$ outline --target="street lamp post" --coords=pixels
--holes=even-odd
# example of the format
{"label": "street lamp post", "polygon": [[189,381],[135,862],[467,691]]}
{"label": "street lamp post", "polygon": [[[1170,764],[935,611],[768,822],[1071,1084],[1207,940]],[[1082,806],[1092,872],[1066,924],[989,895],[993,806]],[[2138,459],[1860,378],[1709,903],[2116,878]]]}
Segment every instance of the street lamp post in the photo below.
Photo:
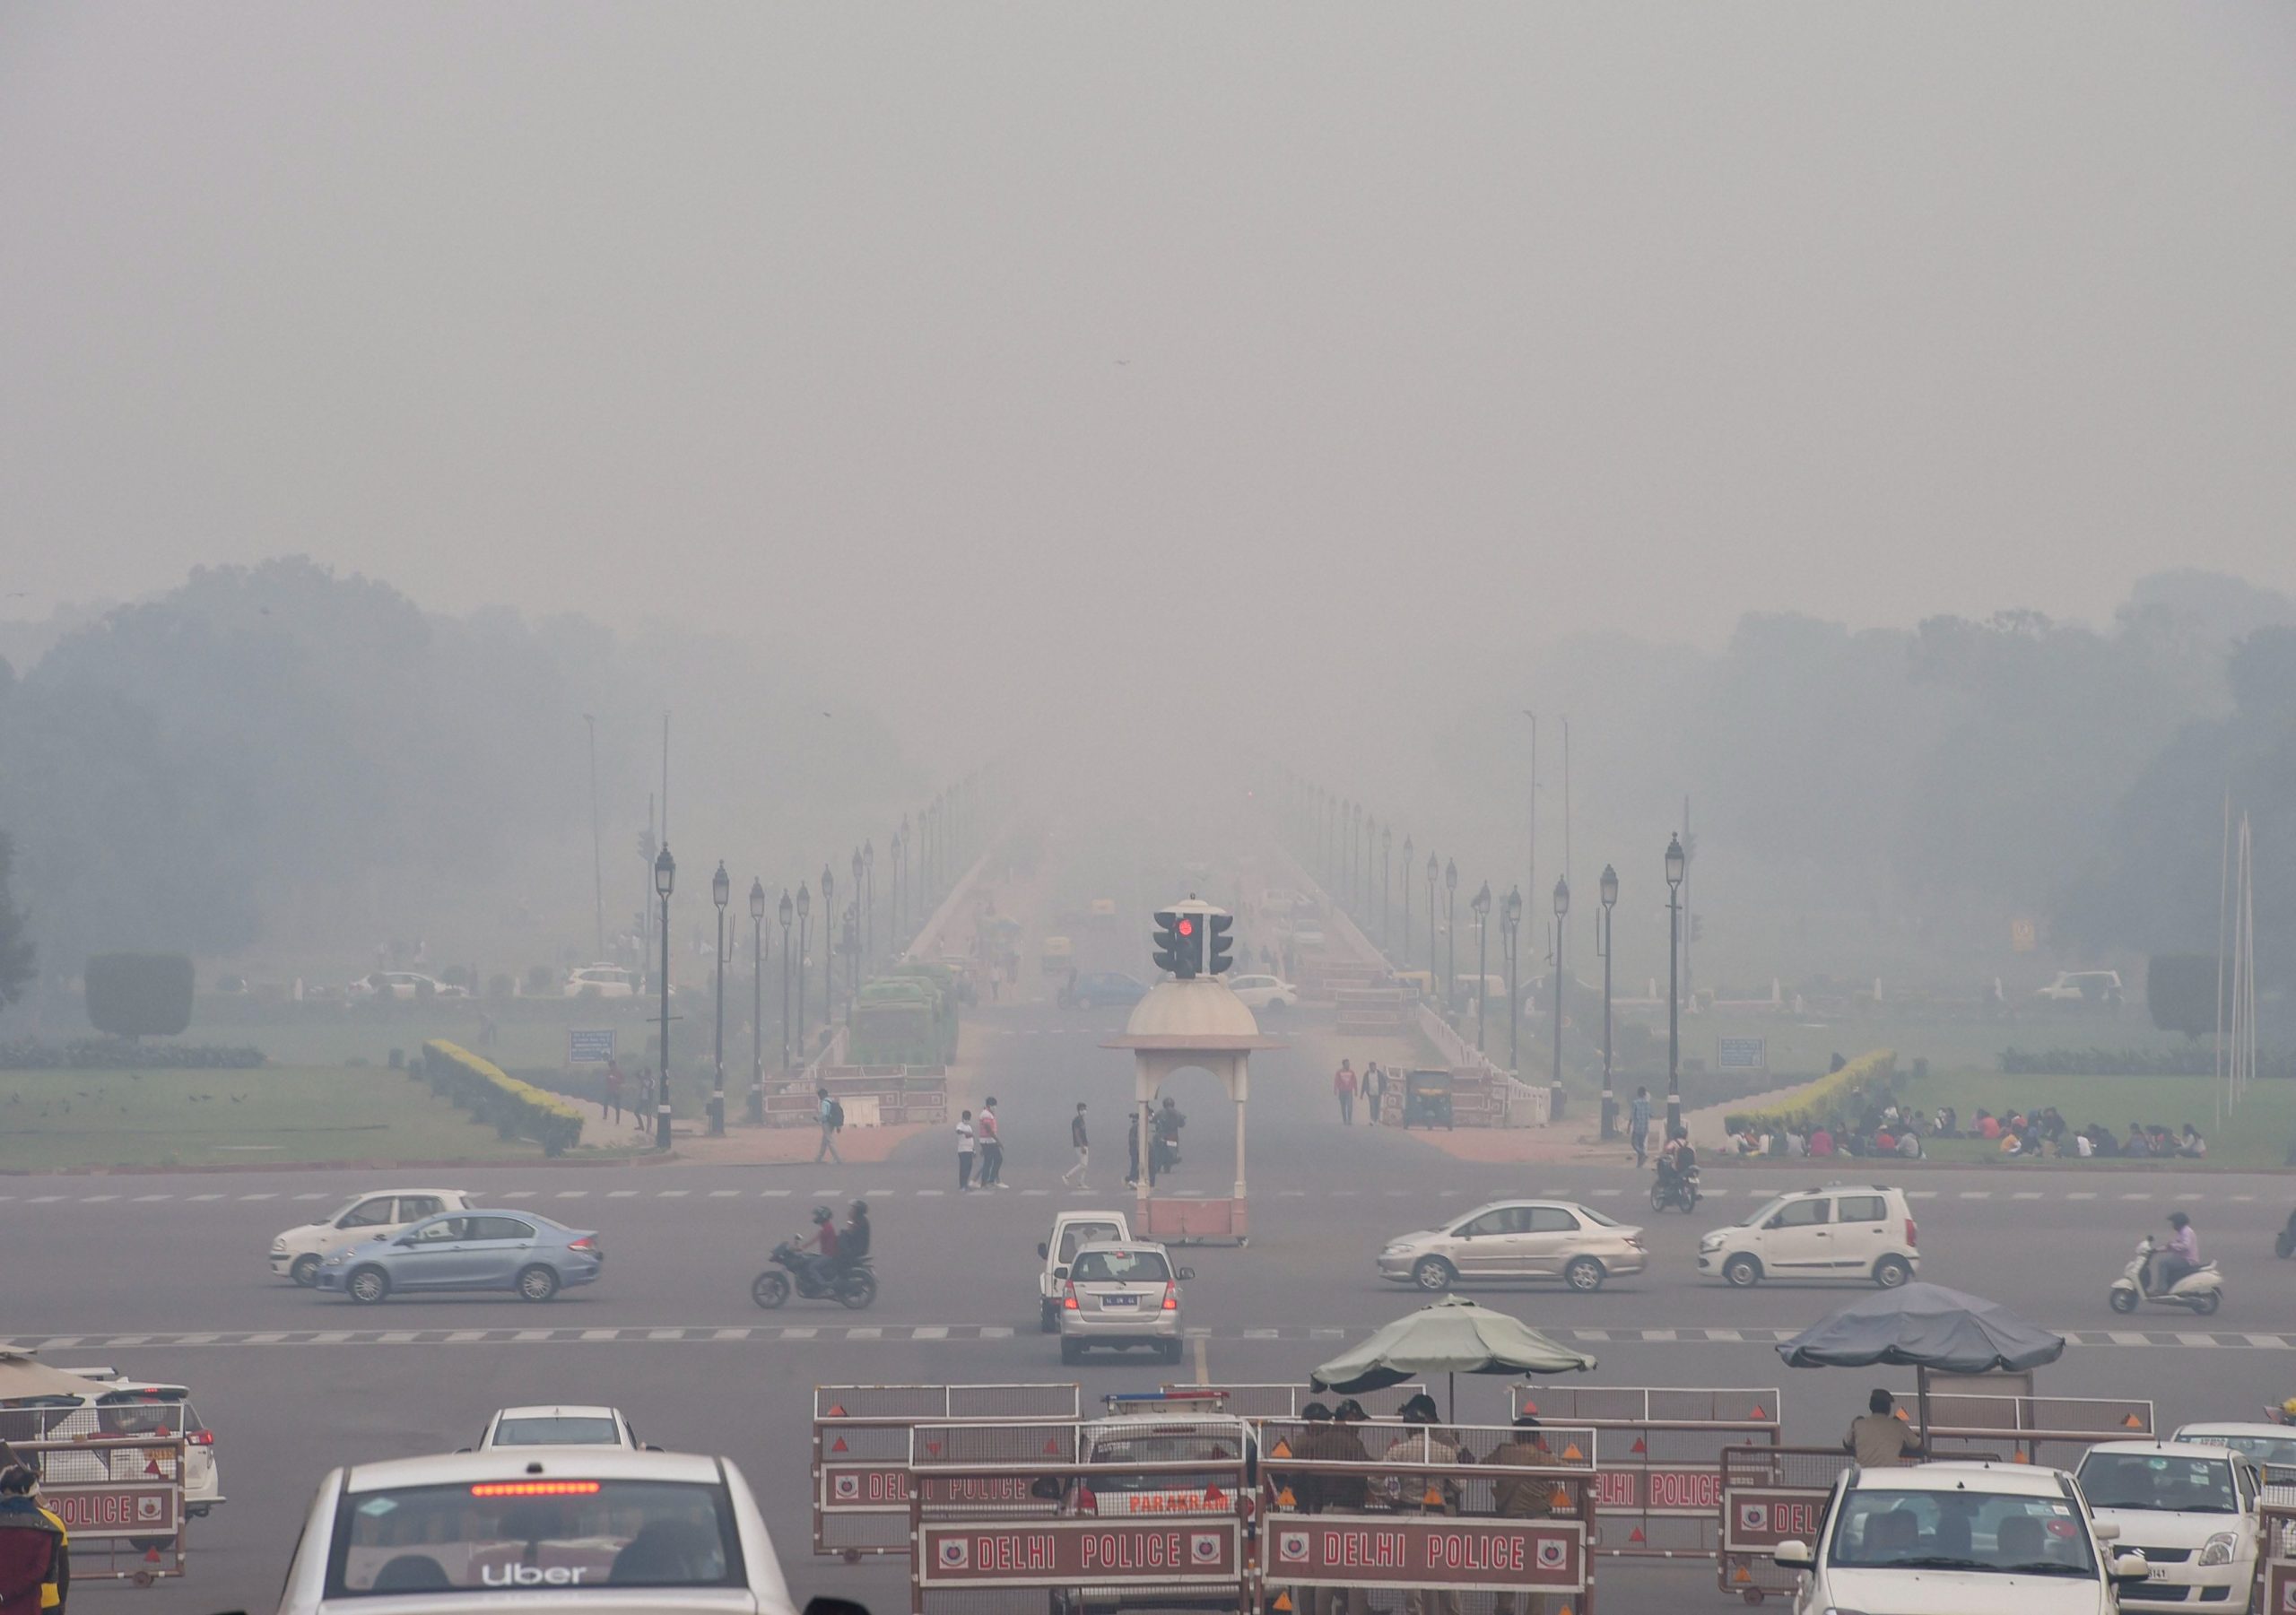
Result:
{"label": "street lamp post", "polygon": [[1493,898],[1486,880],[1471,900],[1470,907],[1474,915],[1478,931],[1478,961],[1476,1004],[1477,1049],[1480,1054],[1485,1047],[1484,1027],[1487,995],[1487,921]]}
{"label": "street lamp post", "polygon": [[1678,836],[1672,837],[1664,860],[1669,891],[1670,947],[1669,977],[1669,1064],[1666,1124],[1668,1140],[1672,1140],[1680,1123],[1679,1000],[1678,992],[1680,889],[1685,873],[1685,857]]}
{"label": "street lamp post", "polygon": [[1570,907],[1570,895],[1566,877],[1558,880],[1552,895],[1555,918],[1553,956],[1554,985],[1553,1001],[1553,1055],[1551,1081],[1558,1090],[1561,1081],[1563,992],[1565,968],[1565,923]]}
{"label": "street lamp post", "polygon": [[834,1020],[834,964],[839,941],[836,934],[837,911],[833,903],[834,878],[831,868],[826,862],[819,878],[823,917],[824,992],[822,1026],[825,1038],[832,1032]]}
{"label": "street lamp post", "polygon": [[1427,965],[1431,987],[1437,961],[1435,889],[1440,872],[1440,867],[1437,855],[1431,850],[1425,870],[1427,898],[1426,904],[1429,937]]}
{"label": "street lamp post", "polygon": [[[1389,945],[1391,933],[1389,928],[1393,845],[1392,821],[1381,829],[1381,902],[1379,936],[1383,948]],[[1410,854],[1406,846],[1406,868]]]}
{"label": "street lamp post", "polygon": [[795,966],[796,977],[796,1012],[795,1044],[796,1057],[802,1061],[805,1056],[804,1029],[806,1009],[805,962],[808,956],[811,899],[808,886],[802,881],[796,898],[796,908],[798,918],[798,939]]}
{"label": "street lamp post", "polygon": [[846,950],[848,957],[848,1001],[847,1021],[849,1029],[857,1003],[857,991],[861,963],[861,930],[857,893],[846,906],[844,920]]}
{"label": "street lamp post", "polygon": [[712,898],[717,912],[714,1067],[713,1090],[708,1128],[710,1136],[723,1136],[725,1130],[723,1025],[724,1021],[724,979],[726,960],[726,913],[730,896],[730,881],[722,859],[712,879]]}
{"label": "street lamp post", "polygon": [[654,864],[655,887],[660,904],[661,962],[659,989],[659,1023],[660,1081],[657,1092],[657,1148],[666,1150],[671,1142],[669,970],[669,902],[674,888],[675,866],[665,840]]}
{"label": "street lamp post", "polygon": [[791,929],[793,915],[793,904],[790,893],[784,888],[778,907],[778,919],[784,934],[782,977],[781,1054],[779,1068],[785,1078],[789,1069],[790,1055],[790,1020]]}
{"label": "street lamp post", "polygon": [[1369,895],[1373,847],[1376,840],[1377,822],[1375,815],[1367,814],[1364,818],[1360,843],[1358,865],[1355,873],[1360,912],[1362,923],[1369,925]]}
{"label": "street lamp post", "polygon": [[[865,918],[866,904],[865,867],[861,850],[856,847],[851,856],[850,868],[852,878],[849,898],[857,917]],[[850,967],[857,966],[863,956],[859,950],[860,931],[857,926],[853,948],[849,951],[848,998],[858,987],[858,969]]]}
{"label": "street lamp post", "polygon": [[1601,909],[1598,915],[1597,948],[1604,963],[1604,1053],[1600,1135],[1605,1142],[1616,1136],[1616,1105],[1613,1089],[1612,1066],[1612,979],[1613,913],[1618,896],[1618,880],[1613,867],[1606,864],[1600,878]]}
{"label": "street lamp post", "polygon": [[1518,973],[1519,926],[1523,905],[1519,887],[1512,888],[1501,905],[1501,922],[1502,951],[1507,967],[1509,1011],[1509,1073],[1519,1073],[1518,1037],[1519,991]]}
{"label": "street lamp post", "polygon": [[876,957],[874,945],[874,838],[865,840],[863,854],[865,926],[865,957],[874,961]]}
{"label": "street lamp post", "polygon": [[1412,838],[1407,834],[1404,844],[1402,863],[1403,877],[1401,883],[1403,907],[1400,952],[1405,963],[1408,964],[1412,924],[1411,903],[1411,883],[1413,872],[1414,849]]}
{"label": "street lamp post", "polygon": [[1446,1000],[1448,1005],[1456,1006],[1456,893],[1458,878],[1455,859],[1447,860],[1445,873],[1445,913],[1444,921],[1447,962]]}
{"label": "street lamp post", "polygon": [[749,907],[753,924],[752,951],[753,967],[752,1037],[753,1046],[752,1074],[748,1119],[753,1125],[763,1122],[762,1044],[762,968],[763,960],[762,924],[767,906],[765,892],[760,878],[754,877],[749,898]]}

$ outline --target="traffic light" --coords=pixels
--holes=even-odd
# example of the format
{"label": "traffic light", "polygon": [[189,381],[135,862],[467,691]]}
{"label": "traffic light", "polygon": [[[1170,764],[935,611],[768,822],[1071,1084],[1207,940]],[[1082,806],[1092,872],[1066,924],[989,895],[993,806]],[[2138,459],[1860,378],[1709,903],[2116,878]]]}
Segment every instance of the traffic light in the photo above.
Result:
{"label": "traffic light", "polygon": [[1215,977],[1231,969],[1233,961],[1231,953],[1233,940],[1228,935],[1233,923],[1233,915],[1222,913],[1205,916],[1205,973]]}
{"label": "traffic light", "polygon": [[1189,979],[1200,973],[1204,956],[1201,916],[1192,912],[1168,910],[1156,912],[1155,964],[1180,979]]}

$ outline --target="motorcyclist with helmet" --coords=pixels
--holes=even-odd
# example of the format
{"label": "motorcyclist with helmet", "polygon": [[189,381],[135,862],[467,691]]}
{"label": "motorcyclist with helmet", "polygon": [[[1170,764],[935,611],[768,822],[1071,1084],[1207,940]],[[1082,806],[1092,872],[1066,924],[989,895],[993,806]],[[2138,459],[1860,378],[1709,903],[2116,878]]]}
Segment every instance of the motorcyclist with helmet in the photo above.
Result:
{"label": "motorcyclist with helmet", "polygon": [[1669,1132],[1669,1136],[1658,1154],[1655,1168],[1659,1186],[1669,1200],[1681,1197],[1686,1181],[1695,1174],[1697,1164],[1696,1152],[1688,1137],[1686,1128],[1677,1123]]}

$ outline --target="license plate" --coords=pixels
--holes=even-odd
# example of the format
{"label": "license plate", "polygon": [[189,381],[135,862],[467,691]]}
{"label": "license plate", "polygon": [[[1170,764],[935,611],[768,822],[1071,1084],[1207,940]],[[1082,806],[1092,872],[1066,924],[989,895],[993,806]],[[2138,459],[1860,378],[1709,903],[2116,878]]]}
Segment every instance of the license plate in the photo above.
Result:
{"label": "license plate", "polygon": [[1103,1297],[1101,1302],[1103,1308],[1135,1308],[1137,1305],[1137,1297],[1130,1294],[1116,1294]]}
{"label": "license plate", "polygon": [[2148,1568],[2148,1581],[2166,1581],[2169,1577],[2170,1566],[2162,1565],[2154,1565]]}

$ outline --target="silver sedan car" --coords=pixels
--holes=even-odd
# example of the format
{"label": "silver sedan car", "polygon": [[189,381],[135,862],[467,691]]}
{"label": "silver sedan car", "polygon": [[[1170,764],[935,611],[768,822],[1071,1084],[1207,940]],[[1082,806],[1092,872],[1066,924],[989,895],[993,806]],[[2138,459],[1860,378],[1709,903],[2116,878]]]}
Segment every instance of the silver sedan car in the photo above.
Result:
{"label": "silver sedan car", "polygon": [[1089,1347],[1125,1348],[1135,1345],[1152,1346],[1168,1363],[1179,1360],[1182,1343],[1180,1282],[1194,1278],[1193,1270],[1174,1267],[1162,1245],[1128,1241],[1091,1243],[1078,1248],[1061,1288],[1059,1324],[1063,1363],[1076,1364]]}
{"label": "silver sedan car", "polygon": [[1641,1273],[1648,1260],[1640,1228],[1622,1224],[1580,1203],[1559,1201],[1525,1200],[1496,1203],[1478,1208],[1439,1228],[1405,1234],[1390,1241],[1377,1258],[1381,1277],[1438,1293],[1457,1283],[1483,1280],[1558,1279],[1581,1293],[1598,1290],[1608,1277]]}
{"label": "silver sedan car", "polygon": [[379,1302],[396,1292],[509,1290],[529,1301],[547,1301],[563,1287],[594,1282],[602,1272],[603,1246],[596,1232],[574,1229],[534,1212],[472,1210],[424,1219],[397,1232],[345,1246],[331,1255],[318,1270],[316,1289],[368,1305]]}

